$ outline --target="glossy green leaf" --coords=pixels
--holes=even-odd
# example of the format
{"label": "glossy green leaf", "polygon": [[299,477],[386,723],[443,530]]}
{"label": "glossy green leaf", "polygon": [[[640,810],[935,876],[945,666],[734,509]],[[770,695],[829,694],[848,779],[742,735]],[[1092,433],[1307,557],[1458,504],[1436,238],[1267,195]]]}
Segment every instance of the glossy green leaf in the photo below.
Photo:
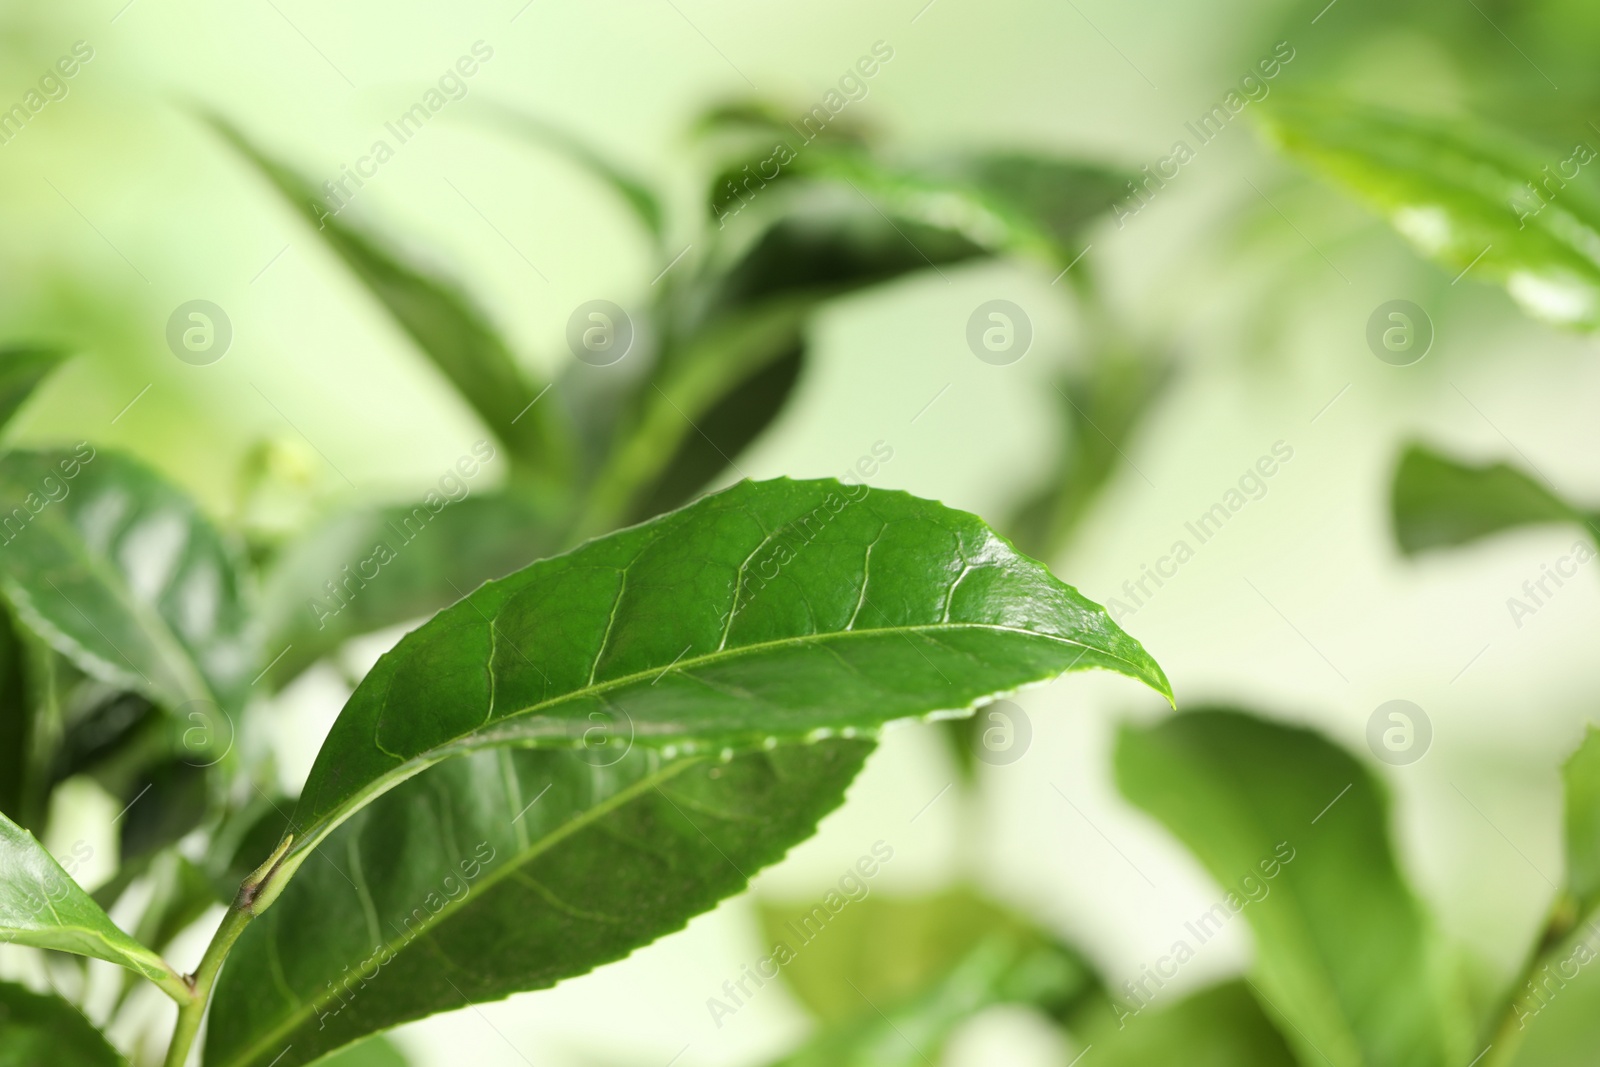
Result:
{"label": "glossy green leaf", "polygon": [[191,701],[209,702],[230,715],[242,704],[257,656],[248,625],[242,578],[233,552],[189,497],[140,462],[82,444],[74,451],[12,452],[0,458],[0,587],[22,623],[88,674],[175,709]]}
{"label": "glossy green leaf", "polygon": [[484,314],[456,287],[409,264],[337,217],[343,211],[320,194],[311,183],[251,144],[240,132],[219,119],[212,124],[245,156],[306,219],[504,444],[518,461],[548,480],[560,478],[568,459],[564,439],[548,418],[553,406],[534,404],[543,388],[526,374]]}
{"label": "glossy green leaf", "polygon": [[863,999],[878,1004],[897,1004],[929,988],[983,941],[1002,934],[1022,945],[1050,943],[1027,923],[968,889],[955,889],[930,897],[892,898],[871,893],[871,879],[857,876],[844,889],[850,902],[836,913],[818,912],[819,901],[762,902],[763,946],[783,944],[794,948],[794,958],[780,967],[783,980],[822,1022],[830,1024],[854,1019],[864,1011]]}
{"label": "glossy green leaf", "polygon": [[503,576],[554,550],[557,538],[547,510],[516,494],[489,492],[450,502],[436,493],[435,502],[352,509],[333,514],[290,543],[272,565],[263,589],[264,655],[272,662],[267,678],[276,689],[354,637],[425,617],[456,601],[488,579]]}
{"label": "glossy green leaf", "polygon": [[1054,946],[1021,943],[1001,933],[984,939],[931,985],[899,1003],[881,1003],[867,996],[857,996],[859,1009],[853,1021],[825,1029],[794,1053],[777,1062],[773,1067],[919,1067],[938,1062],[945,1044],[960,1025],[985,1008],[1006,1003],[1057,1005],[1066,1002],[1083,991],[1093,979],[1077,956]]}
{"label": "glossy green leaf", "polygon": [[1159,666],[1097,606],[1013,549],[976,517],[913,496],[830,481],[777,481],[741,484],[656,520],[593,541],[485,586],[408,635],[376,664],[342,710],[310,772],[294,817],[295,841],[282,866],[289,872],[326,833],[375,796],[433,763],[467,751],[504,745],[572,746],[598,721],[667,752],[733,750],[832,735],[871,735],[890,720],[967,712],[983,699],[1089,667],[1116,670],[1171,696]]}
{"label": "glossy green leaf", "polygon": [[4,428],[42,382],[54,372],[68,357],[63,351],[52,347],[31,346],[0,346],[0,428]]}
{"label": "glossy green leaf", "polygon": [[1579,915],[1586,915],[1600,904],[1600,729],[1590,725],[1585,732],[1583,742],[1563,766],[1563,781],[1565,789],[1564,825],[1568,891],[1577,899]]}
{"label": "glossy green leaf", "polygon": [[1403,452],[1392,484],[1391,501],[1395,538],[1401,550],[1409,556],[1431,549],[1461,545],[1510,528],[1530,524],[1577,522],[1587,525],[1589,520],[1580,509],[1561,499],[1528,474],[1502,462],[1479,465],[1459,462],[1421,445],[1412,444]]}
{"label": "glossy green leaf", "polygon": [[1441,120],[1368,107],[1341,100],[1294,99],[1278,94],[1261,114],[1270,138],[1282,149],[1362,201],[1390,222],[1421,254],[1442,266],[1453,277],[1471,271],[1469,280],[1499,280],[1528,313],[1548,321],[1590,328],[1600,322],[1600,203],[1571,146],[1561,146],[1560,154],[1525,149],[1480,123]]}
{"label": "glossy green leaf", "polygon": [[626,955],[744,888],[748,877],[812,833],[819,818],[842,801],[844,790],[873,746],[864,741],[835,740],[736,757],[665,757],[638,744],[623,753],[599,742],[581,751],[483,751],[433,767],[367,807],[333,834],[274,905],[246,929],[222,972],[208,1025],[206,1067],[294,1067],[360,1037],[423,1016],[550,985]]}
{"label": "glossy green leaf", "polygon": [[1133,1014],[1096,996],[1068,1022],[1074,1037],[1085,1049],[1085,1061],[1108,1067],[1295,1067],[1326,1062],[1314,1056],[1298,1060],[1244,981],[1228,981],[1202,990],[1166,1006],[1153,1006]]}
{"label": "glossy green leaf", "polygon": [[1228,894],[1203,915],[1189,937],[1202,943],[1241,913],[1255,935],[1256,955],[1251,977],[1265,1011],[1279,1023],[1302,1062],[1354,1067],[1453,1067],[1471,1060],[1473,1035],[1451,960],[1425,911],[1406,885],[1391,851],[1387,798],[1364,764],[1312,731],[1274,724],[1233,710],[1209,710],[1174,716],[1150,728],[1124,728],[1115,755],[1117,782],[1127,798],[1162,821],[1196,856]]}
{"label": "glossy green leaf", "polygon": [[182,980],[158,955],[119,929],[93,900],[38,843],[32,835],[0,815],[0,944],[13,943],[55,950],[107,960],[143,975],[179,999],[187,999],[188,991]]}
{"label": "glossy green leaf", "polygon": [[58,996],[38,994],[14,983],[0,983],[0,1067],[126,1067],[126,1062],[76,1008]]}

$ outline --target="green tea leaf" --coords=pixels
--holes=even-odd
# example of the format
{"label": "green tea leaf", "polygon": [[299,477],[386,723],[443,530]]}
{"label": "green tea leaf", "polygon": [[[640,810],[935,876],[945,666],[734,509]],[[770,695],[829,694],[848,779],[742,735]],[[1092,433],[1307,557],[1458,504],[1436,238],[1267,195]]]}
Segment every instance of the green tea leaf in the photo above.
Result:
{"label": "green tea leaf", "polygon": [[319,1061],[320,1067],[407,1067],[409,1062],[399,1048],[386,1038],[380,1036],[370,1038],[345,1048],[338,1052]]}
{"label": "green tea leaf", "polygon": [[522,371],[506,344],[468,297],[452,285],[406,263],[372,239],[339,220],[311,183],[255,147],[238,131],[218,118],[211,123],[254,165],[316,230],[521,464],[551,483],[559,483],[569,459],[565,440],[549,419],[551,406],[534,404],[543,388]]}
{"label": "green tea leaf", "polygon": [[1584,513],[1523,472],[1503,463],[1476,465],[1462,463],[1415,443],[1403,452],[1392,484],[1391,501],[1395,538],[1403,553],[1411,555],[1439,547],[1454,547],[1519,525],[1567,522],[1589,523]]}
{"label": "green tea leaf", "polygon": [[1023,503],[1007,529],[1026,552],[1047,559],[1061,550],[1123,462],[1134,435],[1172,377],[1172,365],[1146,357],[1108,354],[1100,358],[1088,372],[1073,376],[1056,388],[1063,424],[1067,429],[1062,453],[1044,485]]}
{"label": "green tea leaf", "polygon": [[341,712],[312,768],[294,817],[295,841],[282,865],[288,874],[328,832],[377,795],[428,766],[466,751],[505,745],[574,746],[600,721],[644,744],[671,752],[732,750],[833,735],[872,735],[889,720],[968,712],[980,700],[1095,666],[1124,673],[1171,697],[1160,668],[1102,609],[1009,546],[974,516],[900,493],[816,480],[739,484],[656,520],[593,541],[485,586],[408,635],[376,664]]}
{"label": "green tea leaf", "polygon": [[[942,977],[981,942],[997,935],[1009,936],[1019,943],[1051,943],[1024,921],[964,887],[926,898],[890,898],[874,895],[852,900],[837,913],[821,912],[816,901],[760,904],[764,945],[782,944],[795,948],[794,959],[782,965],[780,973],[799,999],[825,1024],[854,1020],[867,1008],[863,1001],[893,1005],[920,993]],[[870,891],[870,880],[857,876],[852,883]]]}
{"label": "green tea leaf", "polygon": [[263,613],[267,634],[263,648],[271,663],[268,678],[277,689],[350,639],[433,614],[491,578],[503,576],[554,550],[557,538],[548,511],[520,495],[491,492],[451,502],[436,494],[436,503],[355,508],[331,515],[289,544],[275,561],[263,585]]}
{"label": "green tea leaf", "polygon": [[1455,277],[1471,269],[1471,278],[1500,280],[1527,313],[1551,322],[1588,328],[1600,323],[1600,199],[1578,169],[1595,155],[1591,148],[1583,160],[1571,146],[1542,156],[1477,123],[1446,121],[1373,108],[1344,101],[1278,97],[1260,113],[1269,137],[1283,150],[1377,211],[1419,251]]}
{"label": "green tea leaf", "polygon": [[1230,981],[1206,988],[1166,1007],[1123,1018],[1117,1008],[1097,998],[1071,1019],[1069,1027],[1096,1064],[1106,1067],[1146,1067],[1182,1064],[1186,1067],[1289,1067],[1326,1062],[1317,1058],[1297,1059],[1244,981]]}
{"label": "green tea leaf", "polygon": [[1175,716],[1150,728],[1124,728],[1114,756],[1119,787],[1131,801],[1162,821],[1185,844],[1228,893],[1201,917],[1184,940],[1194,951],[1241,911],[1256,937],[1256,956],[1251,979],[1265,1011],[1278,1022],[1303,1062],[1355,1067],[1451,1067],[1471,1060],[1472,1030],[1440,938],[1399,871],[1390,846],[1388,800],[1367,769],[1346,752],[1311,731],[1278,725],[1236,711],[1208,710]]}
{"label": "green tea leaf", "polygon": [[230,715],[242,705],[256,657],[238,564],[228,545],[188,496],[137,461],[82,445],[75,451],[11,452],[0,458],[0,589],[23,623],[86,673],[175,709],[192,700],[214,704]]}
{"label": "green tea leaf", "polygon": [[640,521],[684,505],[718,476],[774,421],[787,405],[806,363],[807,343],[799,338],[787,351],[760,366],[725,393],[695,421],[695,432],[683,436],[671,458],[631,516],[631,521]]}
{"label": "green tea leaf", "polygon": [[798,1050],[779,1061],[773,1067],[920,1067],[937,1061],[946,1043],[960,1025],[985,1008],[1004,1003],[1062,1004],[1085,989],[1092,979],[1077,956],[1055,946],[1022,943],[1002,933],[984,939],[953,967],[915,995],[897,1003],[884,1003],[858,995],[859,1009],[853,1020],[824,1030]]}
{"label": "green tea leaf", "polygon": [[42,382],[54,372],[69,356],[55,347],[31,346],[0,346],[0,429],[4,428]]}
{"label": "green tea leaf", "polygon": [[54,1067],[126,1067],[126,1062],[76,1008],[58,996],[38,994],[14,983],[0,983],[0,1067],[40,1067],[46,1063]]}
{"label": "green tea leaf", "polygon": [[1565,789],[1565,837],[1568,891],[1577,899],[1579,915],[1588,915],[1600,902],[1600,728],[1591,725],[1586,729],[1583,742],[1563,766],[1563,781]]}
{"label": "green tea leaf", "polygon": [[32,835],[0,815],[0,943],[14,943],[93,957],[118,964],[146,977],[182,1002],[191,995],[183,980],[158,955],[120,930],[93,900],[38,843]]}
{"label": "green tea leaf", "polygon": [[272,908],[247,927],[221,974],[208,1026],[206,1067],[294,1067],[358,1038],[409,1020],[547,986],[624,956],[744,888],[749,876],[812,833],[819,818],[838,804],[872,746],[869,742],[835,740],[733,758],[667,757],[639,745],[619,756],[598,745],[585,751],[483,751],[433,767],[366,808],[334,832]]}

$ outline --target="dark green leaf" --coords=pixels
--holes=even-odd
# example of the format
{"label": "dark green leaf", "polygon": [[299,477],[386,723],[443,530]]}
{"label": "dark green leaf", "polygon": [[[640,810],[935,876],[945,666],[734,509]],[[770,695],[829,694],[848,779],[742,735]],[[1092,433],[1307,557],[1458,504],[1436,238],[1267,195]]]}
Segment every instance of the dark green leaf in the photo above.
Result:
{"label": "dark green leaf", "polygon": [[543,388],[522,371],[505,343],[483,315],[458,288],[409,265],[365,235],[339,220],[311,183],[251,145],[237,130],[219,119],[212,123],[318,231],[330,246],[518,460],[547,481],[560,479],[569,459],[563,438],[547,417],[553,406],[533,404]]}
{"label": "dark green leaf", "polygon": [[837,805],[872,745],[841,740],[785,747],[724,762],[704,756],[668,759],[639,745],[619,757],[598,746],[585,752],[510,750],[480,752],[433,767],[363,810],[333,834],[273,907],[246,929],[221,975],[207,1035],[206,1067],[293,1067],[367,1034],[427,1015],[550,985],[628,954],[744,888],[748,877],[812,833],[818,819]]}
{"label": "dark green leaf", "polygon": [[68,357],[64,352],[56,348],[40,346],[0,346],[0,428],[4,428],[41,383],[55,371]]}
{"label": "dark green leaf", "polygon": [[263,594],[266,629],[265,655],[278,658],[267,675],[276,689],[351,638],[427,616],[456,601],[488,579],[502,576],[552,552],[556,538],[548,512],[525,498],[510,493],[484,493],[451,503],[436,494],[437,510],[424,503],[353,509],[334,514],[288,545],[269,573]]}
{"label": "dark green leaf", "polygon": [[1095,998],[1069,1022],[1074,1035],[1087,1049],[1097,1067],[1291,1067],[1326,1063],[1315,1056],[1298,1061],[1243,980],[1214,985],[1165,1007],[1151,1008],[1129,1016],[1127,1008]]}
{"label": "dark green leaf", "polygon": [[1579,915],[1586,915],[1600,905],[1600,730],[1591,725],[1586,729],[1583,741],[1562,769],[1565,792],[1565,837],[1568,891],[1577,899]]}
{"label": "dark green leaf", "polygon": [[985,255],[984,247],[953,231],[902,218],[892,222],[863,203],[835,213],[786,217],[766,229],[717,284],[714,307],[722,312],[753,305],[776,297],[809,294],[818,300],[908,274]]}
{"label": "dark green leaf", "polygon": [[13,943],[55,950],[107,960],[139,973],[181,1000],[190,996],[181,978],[158,955],[123,932],[38,843],[32,835],[0,815],[0,944]]}
{"label": "dark green leaf", "polygon": [[631,517],[636,522],[684,505],[724,470],[785,408],[805,363],[806,345],[797,338],[793,348],[757,369],[725,394],[695,421],[694,432],[684,435],[671,459]]}
{"label": "dark green leaf", "polygon": [[1115,756],[1117,780],[1125,796],[1162,821],[1200,860],[1228,894],[1198,920],[1206,940],[1241,911],[1256,937],[1253,987],[1304,1063],[1327,1063],[1339,1067],[1455,1067],[1472,1059],[1472,1030],[1447,953],[1429,918],[1401,876],[1391,849],[1387,797],[1364,766],[1343,750],[1308,730],[1282,726],[1235,711],[1210,710],[1174,716],[1153,727],[1123,729]]}
{"label": "dark green leaf", "polygon": [[1589,521],[1582,511],[1559,498],[1532,477],[1504,463],[1474,465],[1458,462],[1415,443],[1403,452],[1393,480],[1391,499],[1395,538],[1403,553],[1411,555],[1434,548],[1457,546],[1519,525]]}
{"label": "dark green leaf", "polygon": [[[1524,148],[1476,123],[1432,119],[1333,100],[1293,99],[1280,95],[1262,113],[1268,133],[1278,146],[1382,215],[1425,256],[1455,276],[1472,269],[1472,279],[1498,279],[1529,314],[1557,323],[1588,327],[1600,324],[1600,199],[1578,168],[1595,157],[1589,148],[1586,159],[1574,158],[1566,145],[1559,156]],[[1555,174],[1569,165],[1576,181]]]}
{"label": "dark green leaf", "polygon": [[[936,896],[906,899],[870,895],[850,902],[831,915],[818,901],[784,903],[762,902],[763,945],[770,947],[782,943],[795,949],[794,958],[781,966],[781,975],[798,997],[825,1024],[839,1023],[871,1011],[865,1002],[894,1005],[926,990],[986,939],[1003,934],[1020,944],[1049,944],[1026,923],[968,889],[954,889]],[[870,891],[871,881],[858,877],[853,882]]]}
{"label": "dark green leaf", "polygon": [[17,984],[0,983],[0,1067],[126,1067],[126,1062],[76,1008],[58,996],[36,994]]}
{"label": "dark green leaf", "polygon": [[206,701],[231,714],[242,704],[256,656],[235,556],[188,496],[137,461],[83,445],[74,452],[11,452],[0,459],[0,589],[23,623],[86,673],[175,709],[190,701]]}
{"label": "dark green leaf", "polygon": [[859,997],[861,1010],[854,1021],[827,1029],[774,1067],[920,1067],[937,1062],[945,1044],[960,1025],[983,1009],[1002,1003],[1053,1004],[1066,1001],[1081,992],[1091,980],[1078,957],[1054,946],[1021,943],[1003,934],[995,934],[971,949],[960,962],[915,996],[891,1005]]}
{"label": "dark green leaf", "polygon": [[976,517],[901,493],[815,480],[741,484],[656,520],[594,541],[485,586],[407,636],[375,665],[340,714],[313,766],[294,816],[295,841],[283,864],[285,878],[327,832],[378,794],[433,763],[469,750],[505,745],[572,746],[599,720],[666,752],[732,749],[840,734],[872,735],[889,720],[967,712],[982,699],[1096,666],[1130,675],[1171,696],[1159,666],[1097,606],[1003,541]]}

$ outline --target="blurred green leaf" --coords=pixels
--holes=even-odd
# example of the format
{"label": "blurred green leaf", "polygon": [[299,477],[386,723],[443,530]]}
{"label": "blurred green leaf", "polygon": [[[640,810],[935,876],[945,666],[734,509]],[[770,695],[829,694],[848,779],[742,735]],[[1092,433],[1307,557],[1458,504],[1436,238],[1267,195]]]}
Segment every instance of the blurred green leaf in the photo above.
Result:
{"label": "blurred green leaf", "polygon": [[58,996],[35,994],[22,986],[0,981],[0,1067],[127,1067],[126,1062],[76,1008]]}
{"label": "blurred green leaf", "polygon": [[665,216],[659,199],[645,183],[612,162],[583,140],[553,124],[526,113],[503,107],[492,108],[507,124],[530,140],[556,150],[613,190],[631,209],[653,238],[659,242],[664,232]]}
{"label": "blurred green leaf", "polygon": [[468,297],[452,285],[406,263],[357,230],[338,220],[308,181],[258,149],[231,125],[214,117],[211,124],[244,155],[307,220],[483,420],[486,426],[504,443],[516,461],[541,478],[546,489],[562,484],[570,458],[565,438],[548,417],[554,406],[535,404],[543,388],[525,374],[502,339]]}
{"label": "blurred green leaf", "polygon": [[765,944],[793,946],[795,958],[781,967],[781,975],[800,1000],[826,1025],[851,1020],[869,1009],[864,1002],[893,1005],[918,993],[940,978],[983,941],[999,934],[1013,938],[1019,945],[1053,943],[1031,925],[965,887],[923,898],[853,897],[853,892],[870,891],[870,878],[854,877],[853,884],[864,888],[847,892],[840,889],[840,899],[850,901],[832,914],[816,901],[779,903],[764,900],[759,907]]}
{"label": "blurred green leaf", "polygon": [[919,227],[931,244],[933,231],[974,244],[986,252],[1030,255],[1064,267],[1083,252],[1083,229],[1128,193],[1129,175],[1097,164],[1014,152],[997,152],[954,155],[900,164],[887,162],[862,144],[832,138],[806,142],[786,138],[781,144],[759,149],[759,158],[737,159],[724,167],[712,184],[709,208],[721,227],[751,204],[759,203],[769,188],[809,181],[841,186],[904,228]]}
{"label": "blurred green leaf", "polygon": [[83,444],[74,452],[12,452],[0,457],[0,517],[6,549],[0,553],[0,589],[24,625],[86,673],[176,709],[194,700],[218,707],[227,718],[242,706],[257,656],[245,603],[244,580],[232,549],[188,496],[139,462]]}
{"label": "blurred green leaf", "polygon": [[1098,1067],[1294,1067],[1302,1063],[1313,1065],[1326,1062],[1318,1058],[1297,1059],[1244,981],[1228,981],[1198,991],[1166,1007],[1125,1016],[1122,1009],[1095,997],[1069,1021],[1069,1028]]}
{"label": "blurred green leaf", "polygon": [[1570,145],[1545,154],[1520,146],[1480,122],[1448,121],[1375,108],[1342,100],[1278,97],[1259,113],[1269,137],[1278,147],[1378,212],[1425,257],[1441,265],[1452,277],[1471,271],[1471,278],[1499,280],[1529,314],[1556,323],[1586,327],[1600,326],[1600,198],[1580,167],[1595,159],[1592,147],[1581,160]]}
{"label": "blurred green leaf", "polygon": [[68,357],[66,353],[54,347],[24,345],[0,346],[0,429],[4,428],[41,383],[55,371]]}
{"label": "blurred green leaf", "polygon": [[1568,891],[1576,898],[1579,915],[1586,915],[1600,905],[1600,728],[1591,725],[1586,728],[1583,741],[1563,767],[1563,782],[1565,791],[1564,824]]}
{"label": "blurred green leaf", "polygon": [[375,1036],[349,1046],[318,1061],[318,1067],[408,1067],[409,1062],[397,1046],[387,1038]]}
{"label": "blurred green leaf", "polygon": [[295,1067],[361,1037],[417,1018],[552,985],[616,959],[672,931],[746,886],[746,878],[813,833],[819,817],[836,807],[873,745],[836,739],[721,760],[714,757],[668,758],[639,746],[616,756],[597,748],[551,751],[504,749],[474,753],[430,768],[362,810],[332,835],[274,905],[244,931],[219,979],[206,1042],[206,1067]]}
{"label": "blurred green leaf", "polygon": [[122,931],[41,846],[32,835],[0,815],[0,944],[13,943],[98,958],[128,968],[149,979],[180,1001],[187,1000],[190,992],[182,979],[157,954]]}
{"label": "blurred green leaf", "polygon": [[1430,549],[1460,545],[1519,525],[1576,521],[1588,527],[1590,520],[1582,511],[1561,499],[1530,476],[1504,463],[1476,465],[1459,462],[1415,443],[1403,452],[1392,484],[1391,505],[1396,540],[1402,552],[1410,556]]}
{"label": "blurred green leaf", "polygon": [[824,1029],[799,1049],[775,1063],[773,1067],[921,1067],[937,1061],[950,1037],[963,1023],[985,1008],[1008,1003],[1058,1005],[1072,1000],[1093,980],[1077,956],[1057,946],[1021,943],[1007,934],[994,934],[972,947],[955,965],[914,996],[892,1004],[862,996],[853,1020]]}
{"label": "blurred green leaf", "polygon": [[280,688],[306,668],[353,638],[425,617],[457,601],[487,580],[504,576],[559,548],[558,534],[548,510],[521,495],[487,491],[450,503],[437,493],[438,510],[424,504],[355,507],[333,513],[285,546],[264,579],[262,615],[267,634],[263,644],[265,658],[278,657],[267,674],[273,689]]}
{"label": "blurred green leaf", "polygon": [[1021,549],[1046,560],[1061,550],[1125,459],[1125,450],[1132,447],[1132,438],[1172,378],[1172,364],[1140,355],[1108,353],[1098,356],[1090,368],[1068,378],[1056,387],[1065,432],[1064,449],[1043,486],[1023,503],[1006,528]]}
{"label": "blurred green leaf", "polygon": [[676,451],[630,516],[630,521],[640,521],[686,504],[729,466],[784,410],[800,377],[806,358],[806,341],[799,339],[789,350],[765,362],[720,397],[696,421],[695,432],[681,437]]}
{"label": "blurred green leaf", "polygon": [[1165,823],[1229,893],[1188,932],[1202,942],[1240,911],[1256,937],[1252,987],[1304,1062],[1347,1067],[1458,1067],[1470,1060],[1473,1032],[1450,956],[1426,912],[1406,885],[1392,854],[1387,797],[1364,765],[1320,735],[1229,710],[1206,710],[1177,715],[1149,728],[1124,727],[1114,755],[1118,786],[1131,801]]}

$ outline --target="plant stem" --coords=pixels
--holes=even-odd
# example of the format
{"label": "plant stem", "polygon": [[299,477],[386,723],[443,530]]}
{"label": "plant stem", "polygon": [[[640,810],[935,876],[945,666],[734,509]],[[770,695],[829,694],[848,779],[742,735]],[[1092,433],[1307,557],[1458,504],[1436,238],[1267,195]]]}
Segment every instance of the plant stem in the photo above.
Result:
{"label": "plant stem", "polygon": [[254,915],[236,902],[228,911],[193,976],[194,999],[180,1006],[178,1018],[164,1067],[184,1067],[204,1016],[216,977],[228,953]]}

